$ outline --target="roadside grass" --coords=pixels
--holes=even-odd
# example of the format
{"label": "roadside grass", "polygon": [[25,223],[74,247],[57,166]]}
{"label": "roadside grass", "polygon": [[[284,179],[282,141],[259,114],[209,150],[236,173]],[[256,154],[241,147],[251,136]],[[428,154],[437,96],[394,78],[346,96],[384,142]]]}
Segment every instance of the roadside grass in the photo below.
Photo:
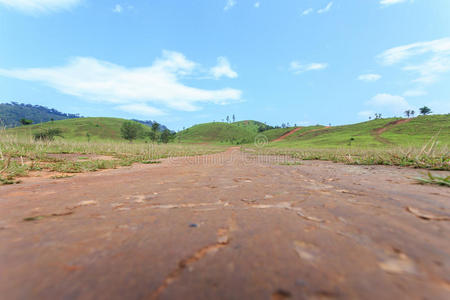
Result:
{"label": "roadside grass", "polygon": [[358,148],[356,147],[348,148],[270,148],[242,147],[243,151],[253,155],[279,155],[298,160],[322,160],[342,163],[354,165],[376,165],[399,166],[428,169],[433,170],[450,170],[450,156],[449,148],[445,145],[438,145],[434,144],[429,144],[422,148],[416,147],[402,147],[398,146],[394,147],[378,148]]}
{"label": "roadside grass", "polygon": [[[17,183],[16,178],[26,177],[30,171],[46,171],[66,174],[86,172],[129,166],[135,163],[142,163],[149,164],[158,163],[160,158],[177,157],[201,155],[221,152],[225,150],[226,146],[212,145],[157,144],[138,142],[133,143],[116,141],[106,142],[82,142],[61,140],[49,141],[36,141],[30,138],[7,135],[4,131],[0,131],[0,184],[10,184]],[[104,156],[109,159],[97,159],[98,154]]]}
{"label": "roadside grass", "polygon": [[143,164],[157,164],[161,163],[161,161],[142,161]]}
{"label": "roadside grass", "polygon": [[431,174],[431,172],[428,172],[427,177],[419,178],[414,178],[419,182],[417,183],[426,184],[433,184],[445,186],[450,187],[450,176],[444,177],[436,176]]}
{"label": "roadside grass", "polygon": [[292,166],[298,165],[302,165],[303,164],[299,161],[295,161],[291,162],[287,161],[288,162],[283,162],[279,163],[279,165]]}

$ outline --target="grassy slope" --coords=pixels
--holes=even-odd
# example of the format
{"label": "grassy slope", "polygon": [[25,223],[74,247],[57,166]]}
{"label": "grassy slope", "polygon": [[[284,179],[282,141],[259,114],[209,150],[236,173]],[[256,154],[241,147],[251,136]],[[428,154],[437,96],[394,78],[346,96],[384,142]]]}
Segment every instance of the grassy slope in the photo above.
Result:
{"label": "grassy slope", "polygon": [[385,132],[381,134],[382,137],[387,139],[396,144],[405,145],[422,145],[428,142],[430,138],[438,133],[437,140],[442,144],[450,145],[450,115],[435,115],[431,116],[421,116],[414,118],[407,123],[400,124],[391,128]]}
{"label": "grassy slope", "polygon": [[[401,118],[392,118],[375,120],[354,124],[327,128],[323,126],[312,126],[304,127],[294,134],[281,141],[269,144],[269,147],[302,148],[310,147],[317,148],[348,147],[349,141],[353,137],[352,147],[382,147],[395,145],[414,146],[422,146],[434,135],[440,131],[438,139],[441,145],[450,145],[450,115],[435,115],[426,117],[420,116],[413,119],[409,122],[400,124],[390,127],[377,139],[373,131]],[[87,141],[86,133],[90,133],[92,141],[123,140],[120,135],[120,126],[127,120],[115,118],[78,118],[44,123],[40,124],[8,129],[6,133],[15,134],[23,137],[29,136],[38,131],[52,127],[61,129],[65,140]],[[176,141],[184,143],[199,143],[232,144],[253,143],[255,137],[258,133],[258,128],[262,123],[255,121],[242,121],[229,124],[220,122],[200,124],[178,133]],[[268,130],[261,133],[271,141],[294,129],[294,127]]]}
{"label": "grassy slope", "polygon": [[418,117],[409,122],[393,126],[380,135],[382,138],[387,139],[389,143],[385,143],[381,140],[376,138],[374,130],[385,126],[389,123],[402,118],[393,118],[374,120],[366,122],[349,125],[339,126],[328,128],[323,127],[322,129],[304,133],[309,128],[305,128],[282,141],[270,144],[271,147],[313,147],[317,148],[338,147],[348,147],[351,138],[355,139],[351,143],[352,147],[382,147],[395,145],[416,146],[421,146],[429,140],[441,127],[441,132],[439,138],[441,144],[450,144],[450,117],[447,115],[434,115],[436,116]]}
{"label": "grassy slope", "polygon": [[[123,140],[120,133],[120,129],[123,123],[128,120],[117,118],[78,118],[76,119],[70,119],[44,123],[8,129],[6,133],[24,137],[29,136],[44,129],[53,128],[57,128],[62,129],[64,140],[83,141],[87,141],[86,133],[90,133],[92,141]],[[142,125],[143,128],[148,128],[148,126]]]}
{"label": "grassy slope", "polygon": [[266,136],[269,141],[271,141],[278,138],[296,128],[294,127],[290,127],[286,128],[278,128],[267,130],[261,133],[262,134]]}
{"label": "grassy slope", "polygon": [[[268,139],[270,141],[274,140],[290,132],[290,131],[295,129],[297,127],[291,127],[287,128],[278,128],[265,131],[261,134],[264,134]],[[309,126],[303,127],[299,130],[293,134],[287,137],[282,141],[289,141],[297,139],[300,136],[312,130],[323,128],[325,127],[321,125],[317,125],[315,126]]]}
{"label": "grassy slope", "polygon": [[178,133],[176,140],[181,142],[194,143],[204,142],[211,143],[248,143],[252,141],[257,132],[256,126],[247,126],[243,124],[231,124],[220,122],[215,122],[213,123],[199,124]]}
{"label": "grassy slope", "polygon": [[[256,135],[261,134],[265,135],[269,141],[276,139],[294,129],[296,127],[270,129],[260,133],[258,131],[259,127],[264,125],[264,123],[251,120],[241,121],[229,124],[221,122],[199,124],[178,133],[179,141],[184,142],[204,142],[231,143],[235,144],[246,143],[252,143]],[[311,126],[300,129],[299,133],[305,131],[316,128],[322,127],[324,126]]]}
{"label": "grassy slope", "polygon": [[234,125],[245,127],[250,130],[257,132],[259,127],[262,126],[266,125],[265,124],[261,122],[252,120],[246,120],[244,121],[240,121],[232,123]]}

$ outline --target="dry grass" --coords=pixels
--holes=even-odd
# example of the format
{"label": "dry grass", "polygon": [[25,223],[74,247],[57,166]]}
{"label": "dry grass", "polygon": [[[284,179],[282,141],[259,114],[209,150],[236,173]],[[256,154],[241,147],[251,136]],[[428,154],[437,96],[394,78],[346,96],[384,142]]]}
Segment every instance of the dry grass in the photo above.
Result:
{"label": "dry grass", "polygon": [[398,147],[379,149],[356,148],[326,149],[318,149],[266,148],[258,148],[252,147],[244,148],[244,150],[255,155],[281,155],[289,157],[296,160],[324,160],[348,164],[361,165],[380,165],[403,166],[435,170],[450,170],[450,156],[448,146],[443,146],[439,147],[434,144],[428,144],[421,148],[407,147]]}
{"label": "dry grass", "polygon": [[[7,184],[17,183],[16,178],[26,176],[29,171],[46,171],[62,173],[75,173],[84,172],[128,166],[134,163],[154,163],[162,158],[199,155],[215,153],[223,151],[226,147],[214,145],[191,145],[169,144],[138,143],[120,142],[79,142],[59,140],[55,141],[36,141],[32,139],[8,135],[4,131],[0,131],[0,183]],[[103,157],[99,159],[99,155]]]}

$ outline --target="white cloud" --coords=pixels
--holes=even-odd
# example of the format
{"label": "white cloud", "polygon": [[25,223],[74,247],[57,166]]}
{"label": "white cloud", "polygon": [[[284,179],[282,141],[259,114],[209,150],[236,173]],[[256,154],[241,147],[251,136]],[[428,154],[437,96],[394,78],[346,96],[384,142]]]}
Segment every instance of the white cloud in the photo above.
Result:
{"label": "white cloud", "polygon": [[413,90],[408,90],[403,93],[403,96],[406,97],[417,97],[424,96],[428,94],[425,90],[420,89],[417,89]]}
{"label": "white cloud", "polygon": [[359,76],[358,75],[358,80],[369,82],[373,82],[379,80],[381,77],[381,75],[377,74],[363,74]]}
{"label": "white cloud", "polygon": [[181,81],[185,75],[193,75],[198,68],[198,64],[188,60],[182,53],[164,51],[162,57],[155,60],[151,66],[135,68],[128,68],[93,58],[79,57],[71,60],[67,65],[59,67],[43,68],[17,69],[10,70],[0,69],[0,75],[23,80],[41,82],[63,93],[85,99],[122,106],[155,104],[173,109],[185,111],[193,111],[201,108],[197,104],[208,102],[218,104],[225,104],[231,101],[237,101],[241,100],[242,91],[230,88],[211,90],[197,88],[185,85]]}
{"label": "white cloud", "polygon": [[333,4],[333,2],[329,2],[326,7],[323,8],[318,10],[317,13],[321,14],[330,11],[331,8]]}
{"label": "white cloud", "polygon": [[260,2],[255,2],[254,5],[255,8],[259,8],[260,6]]}
{"label": "white cloud", "polygon": [[438,54],[443,54],[448,55],[450,51],[450,38],[444,38],[440,39],[431,41],[414,43],[402,46],[392,48],[385,51],[378,56],[381,60],[383,64],[392,65],[406,60],[412,57],[423,54],[427,53]]}
{"label": "white cloud", "polygon": [[393,95],[387,94],[378,94],[365,103],[374,108],[380,109],[384,112],[392,113],[401,115],[406,110],[411,108],[411,107],[404,97],[400,96]]}
{"label": "white cloud", "polygon": [[123,10],[122,6],[120,4],[116,4],[113,10],[113,12],[117,13],[121,13]]}
{"label": "white cloud", "polygon": [[292,61],[290,64],[290,69],[294,74],[298,74],[309,71],[321,70],[327,68],[328,66],[328,64],[324,63],[317,63],[301,64],[300,62],[296,61]]}
{"label": "white cloud", "polygon": [[402,3],[408,1],[406,0],[381,0],[380,3],[381,5],[386,6],[390,6],[390,5]]}
{"label": "white cloud", "polygon": [[413,81],[424,84],[428,84],[437,80],[441,74],[450,71],[450,38],[444,38],[431,41],[414,43],[389,49],[385,51],[378,56],[382,64],[387,65],[392,65],[404,63],[402,70],[417,73],[419,77]]}
{"label": "white cloud", "polygon": [[309,8],[305,10],[302,12],[302,14],[303,16],[308,15],[314,11],[313,8]]}
{"label": "white cloud", "polygon": [[237,2],[235,1],[237,0],[227,0],[227,2],[224,8],[225,12],[226,11],[230,9],[235,6]]}
{"label": "white cloud", "polygon": [[152,107],[145,104],[127,104],[125,105],[121,105],[116,107],[116,109],[127,112],[139,115],[148,116],[161,116],[166,114],[165,112],[157,108]]}
{"label": "white cloud", "polygon": [[231,68],[229,61],[224,57],[220,57],[216,60],[218,60],[218,64],[210,70],[211,74],[217,79],[221,78],[223,76],[231,78],[235,78],[239,75],[234,71]]}
{"label": "white cloud", "polygon": [[6,6],[20,11],[29,14],[49,13],[69,9],[79,4],[83,0],[0,0],[0,4],[2,4]]}

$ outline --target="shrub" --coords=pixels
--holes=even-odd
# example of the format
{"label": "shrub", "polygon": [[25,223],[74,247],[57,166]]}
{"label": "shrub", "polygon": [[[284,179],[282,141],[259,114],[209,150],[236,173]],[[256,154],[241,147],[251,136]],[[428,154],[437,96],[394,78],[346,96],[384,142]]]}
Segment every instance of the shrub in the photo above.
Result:
{"label": "shrub", "polygon": [[50,128],[33,134],[35,140],[40,140],[53,141],[55,136],[59,136],[62,137],[62,133],[61,129],[57,128]]}
{"label": "shrub", "polygon": [[121,127],[121,134],[123,138],[130,141],[131,142],[138,137],[142,130],[142,126],[138,123],[130,121],[126,121],[128,122],[124,122]]}

